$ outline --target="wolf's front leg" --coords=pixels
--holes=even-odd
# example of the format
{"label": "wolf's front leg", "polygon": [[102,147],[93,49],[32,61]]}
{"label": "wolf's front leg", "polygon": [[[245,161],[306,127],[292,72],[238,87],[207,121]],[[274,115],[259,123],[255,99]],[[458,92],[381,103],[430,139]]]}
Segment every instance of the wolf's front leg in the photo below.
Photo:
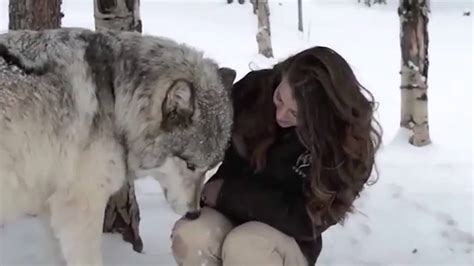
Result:
{"label": "wolf's front leg", "polygon": [[47,234],[47,240],[46,238],[45,248],[48,252],[48,256],[52,258],[52,265],[59,266],[64,266],[65,262],[60,249],[59,242],[52,227],[51,226],[50,215],[49,211],[43,215],[40,216],[39,219],[45,230]]}
{"label": "wolf's front leg", "polygon": [[62,252],[68,266],[102,266],[102,260],[101,246],[102,240],[102,227],[104,211],[106,204],[106,197],[93,195],[96,194],[84,191],[82,195],[67,195],[71,198],[56,195],[51,200],[51,224],[53,229],[59,240]]}
{"label": "wolf's front leg", "polygon": [[112,141],[99,139],[95,142],[91,143],[87,150],[83,151],[74,163],[74,167],[64,169],[71,169],[70,176],[66,176],[60,181],[54,194],[49,200],[51,215],[51,226],[59,240],[62,252],[68,266],[99,266],[103,265],[101,248],[104,213],[107,202],[110,196],[119,189],[125,180],[125,166],[121,147]]}
{"label": "wolf's front leg", "polygon": [[106,207],[107,196],[99,193],[97,188],[83,189],[78,189],[71,187],[70,189],[56,193],[50,200],[51,216],[51,226],[56,236],[58,237],[62,253],[68,266],[99,266],[103,265],[101,248],[102,238],[102,228],[105,205]]}

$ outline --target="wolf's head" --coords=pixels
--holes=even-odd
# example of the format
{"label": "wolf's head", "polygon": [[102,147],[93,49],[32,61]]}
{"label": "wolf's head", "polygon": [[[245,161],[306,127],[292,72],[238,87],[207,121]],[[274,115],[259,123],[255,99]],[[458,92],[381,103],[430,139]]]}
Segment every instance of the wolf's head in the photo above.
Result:
{"label": "wolf's head", "polygon": [[234,70],[227,68],[221,68],[212,60],[203,58],[202,54],[189,47],[177,44],[172,41],[160,38],[144,37],[136,37],[141,39],[134,41],[128,48],[126,41],[121,63],[116,66],[117,76],[115,83],[117,88],[116,109],[120,126],[125,133],[128,150],[128,167],[137,176],[149,175],[158,180],[163,189],[166,199],[177,214],[198,213],[200,195],[205,173],[216,166],[222,160],[230,138],[233,116],[232,105],[230,101],[230,90],[236,75]]}

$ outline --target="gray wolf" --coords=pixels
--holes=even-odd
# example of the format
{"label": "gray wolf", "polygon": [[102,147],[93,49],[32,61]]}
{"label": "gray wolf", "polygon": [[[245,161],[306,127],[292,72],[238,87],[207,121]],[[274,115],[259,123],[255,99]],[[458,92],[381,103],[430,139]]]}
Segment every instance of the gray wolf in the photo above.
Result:
{"label": "gray wolf", "polygon": [[102,265],[101,236],[104,209],[109,196],[117,191],[125,181],[151,175],[158,180],[171,207],[178,214],[199,212],[199,195],[206,170],[214,167],[222,160],[231,132],[233,112],[228,93],[235,78],[235,71],[222,67],[193,48],[166,38],[150,36],[132,32],[98,31],[76,28],[36,31],[11,31],[0,35],[0,188],[1,192],[0,225],[26,214],[41,216],[51,233],[51,243],[61,250],[56,259],[59,264],[65,261],[68,265]]}

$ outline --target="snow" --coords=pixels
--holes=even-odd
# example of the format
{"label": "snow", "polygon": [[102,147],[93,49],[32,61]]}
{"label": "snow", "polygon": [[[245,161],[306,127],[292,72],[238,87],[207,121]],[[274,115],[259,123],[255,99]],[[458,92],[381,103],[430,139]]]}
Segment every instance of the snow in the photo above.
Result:
{"label": "snow", "polygon": [[[323,265],[474,265],[474,238],[472,126],[473,53],[472,30],[472,17],[461,16],[464,10],[472,10],[472,2],[459,0],[444,0],[432,1],[429,28],[430,37],[428,86],[430,130],[433,144],[422,149],[408,145],[408,132],[399,128],[400,104],[400,70],[399,21],[396,0],[388,1],[388,5],[375,5],[369,8],[355,0],[304,1],[304,33],[297,32],[297,14],[296,1],[270,1],[272,41],[275,58],[269,59],[259,56],[256,42],[257,20],[249,3],[227,5],[225,0],[175,1],[141,0],[141,11],[144,32],[169,37],[204,50],[206,55],[215,58],[220,64],[237,69],[239,79],[251,69],[264,68],[296,52],[314,45],[324,45],[333,48],[347,59],[363,85],[373,92],[380,105],[377,115],[384,129],[384,142],[376,163],[380,174],[378,182],[367,188],[356,202],[357,209],[343,226],[334,226],[323,235],[324,247],[318,262]],[[144,243],[144,254],[135,253],[129,244],[122,241],[121,236],[105,234],[103,247],[106,265],[175,265],[171,254],[169,238],[174,221],[178,218],[165,203],[160,187],[154,180],[148,178],[137,182],[137,191],[142,217],[140,230]],[[36,218],[28,217],[0,228],[0,265],[29,265],[48,264],[51,260],[44,251],[45,233]],[[63,0],[63,26],[94,27],[92,1],[74,0]],[[8,0],[0,0],[0,32],[6,30],[8,22]]]}

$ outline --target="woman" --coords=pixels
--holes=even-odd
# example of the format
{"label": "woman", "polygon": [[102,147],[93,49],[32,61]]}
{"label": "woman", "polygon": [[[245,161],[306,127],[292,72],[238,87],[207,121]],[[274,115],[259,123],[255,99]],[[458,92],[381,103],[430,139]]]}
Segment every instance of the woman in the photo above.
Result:
{"label": "woman", "polygon": [[175,259],[179,265],[314,265],[322,248],[321,234],[330,226],[343,220],[352,209],[354,201],[359,195],[372,172],[375,154],[378,149],[381,138],[377,121],[373,118],[374,104],[372,95],[360,85],[348,64],[338,53],[326,47],[315,47],[303,51],[278,64],[272,69],[251,72],[234,85],[232,94],[235,111],[235,118],[232,142],[218,171],[205,185],[202,195],[203,208],[201,217],[193,221],[182,219],[176,223],[172,236],[172,248]]}

